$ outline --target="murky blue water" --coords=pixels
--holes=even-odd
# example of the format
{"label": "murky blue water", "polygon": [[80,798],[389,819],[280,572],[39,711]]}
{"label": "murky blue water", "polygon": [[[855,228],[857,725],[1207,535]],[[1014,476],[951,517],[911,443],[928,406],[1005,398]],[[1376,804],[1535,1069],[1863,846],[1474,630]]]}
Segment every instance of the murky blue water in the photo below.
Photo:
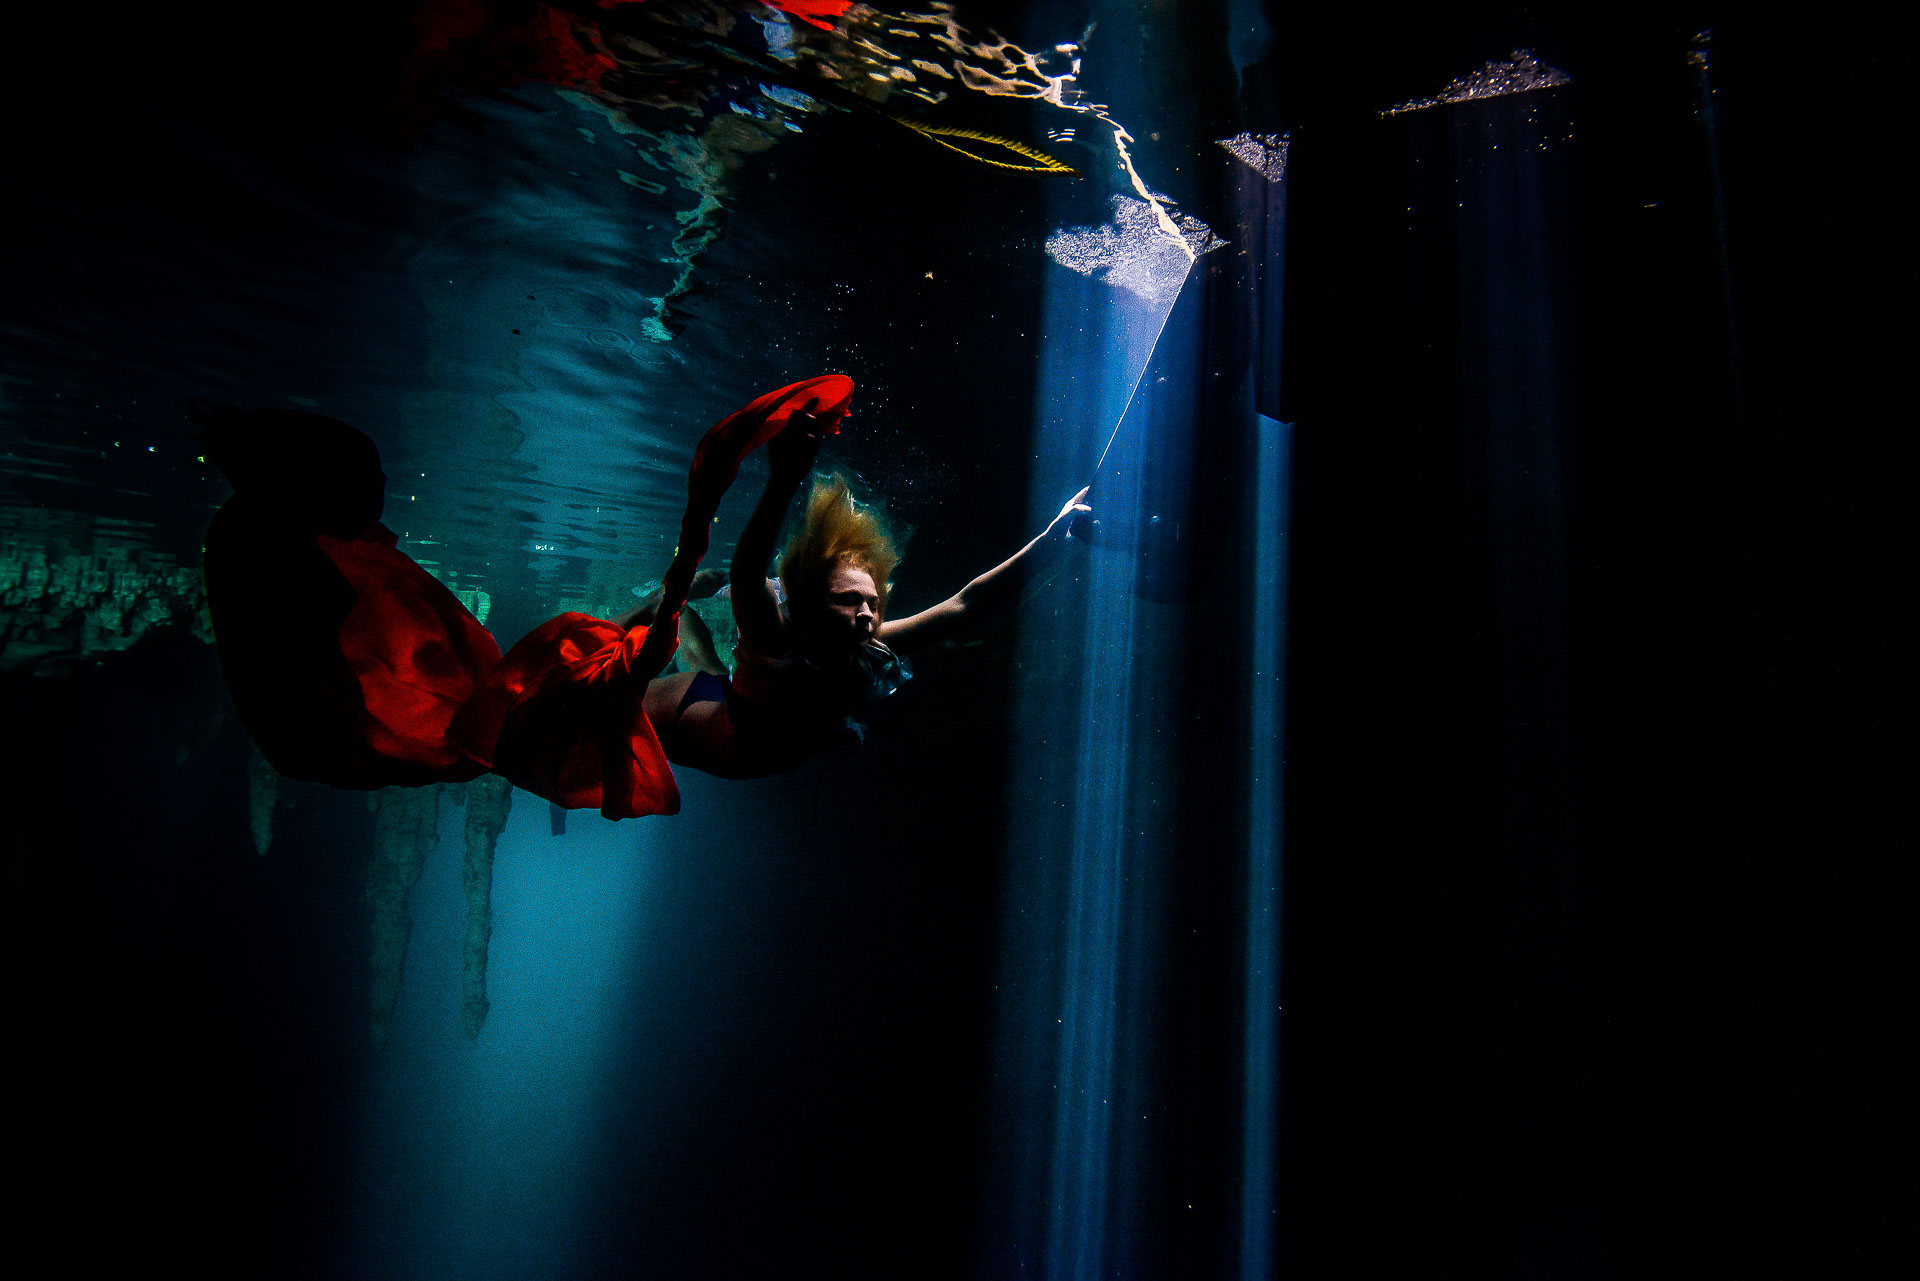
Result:
{"label": "murky blue water", "polygon": [[[176,410],[189,396],[313,408],[364,427],[381,442],[392,483],[387,517],[409,551],[458,587],[605,608],[671,554],[686,456],[697,434],[752,393],[821,370],[850,370],[862,385],[860,424],[835,453],[934,537],[941,505],[1023,435],[1030,353],[1041,338],[1032,304],[1047,235],[1070,222],[1103,223],[1108,190],[1135,190],[1113,125],[1074,105],[1007,97],[997,79],[970,90],[943,68],[1018,62],[929,37],[965,31],[949,13],[916,21],[873,15],[820,50],[831,77],[858,77],[920,57],[908,95],[860,91],[867,110],[835,109],[727,66],[711,48],[731,46],[803,84],[820,70],[774,58],[762,28],[805,42],[777,12],[759,22],[700,6],[660,12],[667,29],[708,41],[692,87],[672,81],[666,107],[532,81],[470,100],[402,145],[330,131],[265,149],[200,120],[157,120],[186,195],[163,201],[104,177],[108,195],[28,189],[0,379],[9,433],[3,473],[10,524],[33,523],[61,510],[131,522],[108,533],[180,559],[223,491]],[[1013,174],[935,146],[892,121],[917,115],[934,125],[1008,124],[1084,169],[1086,179]],[[1079,99],[1068,56],[1044,47],[1036,58]],[[698,29],[723,17],[735,28],[725,42]],[[1030,165],[1024,157],[975,141],[974,150]],[[952,100],[933,106],[915,96],[923,83]]]}
{"label": "murky blue water", "polygon": [[[188,400],[311,409],[355,423],[378,441],[389,480],[385,521],[504,641],[563,608],[616,615],[665,568],[677,535],[690,450],[707,426],[761,391],[825,371],[858,381],[855,417],[824,454],[913,534],[895,605],[929,605],[1021,545],[1087,477],[1140,380],[1205,231],[1167,195],[1188,183],[1130,73],[1137,49],[1081,64],[1086,14],[1035,12],[1011,45],[960,10],[849,16],[831,38],[769,8],[658,4],[631,30],[584,6],[621,68],[599,84],[508,74],[484,59],[391,105],[364,86],[339,104],[377,108],[378,129],[332,121],[322,99],[276,127],[270,68],[249,68],[232,98],[143,67],[124,113],[84,112],[12,178],[0,351],[0,565],[6,669],[48,748],[20,767],[106,894],[83,928],[120,940],[87,963],[109,1013],[45,1069],[65,1107],[87,1111],[81,1070],[140,1025],[168,1060],[82,1127],[137,1179],[186,1149],[196,1170],[151,1204],[144,1232],[188,1248],[187,1202],[236,1203],[223,1257],[236,1275],[413,1277],[753,1276],[776,1264],[848,1275],[955,1274],[1049,1229],[1030,1216],[977,1236],[1005,1161],[988,1142],[997,1050],[1078,997],[1047,957],[999,958],[1014,690],[1077,672],[1078,571],[1035,608],[1027,677],[1007,626],[926,659],[915,687],[876,715],[874,752],[754,784],[685,777],[681,818],[615,825],[514,795],[488,871],[465,827],[479,793],[358,796],[280,780],[248,747],[217,680],[197,570],[201,535],[228,488],[199,455]],[[151,858],[123,867],[114,828],[89,820],[90,726],[110,723],[118,797],[150,811]],[[753,460],[721,512],[710,564],[724,564],[765,471]],[[287,68],[289,94],[330,81],[324,40]],[[130,157],[89,149],[87,122],[103,120]],[[1013,1093],[1043,1103],[1055,1079],[1045,1067]],[[1055,826],[1015,823],[1043,861]],[[1140,460],[1144,437],[1130,434],[1112,458]]]}
{"label": "murky blue water", "polygon": [[[1867,552],[1897,543],[1879,442],[1833,424],[1901,422],[1862,391],[1901,339],[1844,285],[1890,279],[1862,228],[1897,229],[1868,143],[1897,110],[1842,119],[1852,95],[1900,83],[1837,17],[1727,35],[1650,10],[1560,20],[1539,6],[1408,19],[1297,6],[969,1],[900,9],[744,0],[357,0],[294,13],[223,0],[182,9],[12,15],[0,175],[0,809],[17,1193],[6,1230],[79,1271],[373,1279],[1393,1276],[1744,1275],[1866,1257],[1863,1232],[1815,1245],[1793,1181],[1852,1162],[1783,1155],[1782,1133],[1885,1134],[1867,1094],[1797,1073],[1785,1046],[1892,1064],[1890,1000],[1836,997],[1886,961],[1900,894],[1849,894],[1842,947],[1809,931],[1809,852],[1835,885],[1888,761],[1866,746],[1884,691],[1841,697],[1889,584]],[[858,382],[853,418],[822,454],[910,535],[892,604],[916,611],[1016,550],[1089,479],[1100,531],[996,625],[914,656],[915,680],[870,711],[869,745],[750,783],[681,772],[682,813],[615,824],[486,782],[367,794],[280,779],[240,727],[212,648],[199,555],[227,484],[200,456],[189,400],[318,410],[363,428],[383,451],[389,527],[507,644],[562,609],[616,616],[666,568],[701,432],[758,393],[828,371]],[[724,565],[767,472],[754,458],[721,508],[708,564]],[[1861,1175],[1860,1219],[1900,1222],[1885,1181]],[[1824,21],[1834,56],[1821,81],[1799,46]]]}

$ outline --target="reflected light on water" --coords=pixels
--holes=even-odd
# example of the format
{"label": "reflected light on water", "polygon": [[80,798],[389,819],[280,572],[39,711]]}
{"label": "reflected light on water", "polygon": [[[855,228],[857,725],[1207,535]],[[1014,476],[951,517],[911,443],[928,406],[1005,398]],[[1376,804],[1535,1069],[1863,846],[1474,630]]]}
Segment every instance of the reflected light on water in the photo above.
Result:
{"label": "reflected light on water", "polygon": [[1433,97],[1400,103],[1381,112],[1382,117],[1399,115],[1440,105],[1508,95],[1571,83],[1572,78],[1564,71],[1541,62],[1530,50],[1515,50],[1506,60],[1489,60],[1479,69],[1452,82]]}

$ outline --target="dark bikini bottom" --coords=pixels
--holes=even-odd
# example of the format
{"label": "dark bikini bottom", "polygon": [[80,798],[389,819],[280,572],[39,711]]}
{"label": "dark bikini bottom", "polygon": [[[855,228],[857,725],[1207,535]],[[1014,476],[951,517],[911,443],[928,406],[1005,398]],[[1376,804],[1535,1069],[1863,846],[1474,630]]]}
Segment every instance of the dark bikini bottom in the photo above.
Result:
{"label": "dark bikini bottom", "polygon": [[676,720],[692,705],[705,702],[729,702],[731,694],[731,683],[728,676],[703,671],[695,673],[676,710]]}
{"label": "dark bikini bottom", "polygon": [[861,742],[859,727],[843,716],[826,723],[785,719],[737,693],[728,676],[706,672],[696,672],[676,708],[675,728],[690,706],[710,702],[725,703],[732,726],[770,760],[782,761],[778,769],[790,768],[826,746]]}

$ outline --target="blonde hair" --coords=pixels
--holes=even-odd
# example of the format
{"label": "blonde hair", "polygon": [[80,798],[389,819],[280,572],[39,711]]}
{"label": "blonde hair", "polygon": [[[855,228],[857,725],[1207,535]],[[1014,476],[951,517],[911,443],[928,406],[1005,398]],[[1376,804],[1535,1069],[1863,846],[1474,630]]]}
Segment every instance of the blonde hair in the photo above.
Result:
{"label": "blonde hair", "polygon": [[845,476],[816,477],[808,497],[802,524],[789,540],[779,564],[779,577],[790,608],[803,608],[823,593],[828,579],[837,565],[848,563],[866,571],[873,578],[879,597],[878,614],[883,619],[891,587],[889,578],[901,556],[883,515],[873,508],[854,502]]}

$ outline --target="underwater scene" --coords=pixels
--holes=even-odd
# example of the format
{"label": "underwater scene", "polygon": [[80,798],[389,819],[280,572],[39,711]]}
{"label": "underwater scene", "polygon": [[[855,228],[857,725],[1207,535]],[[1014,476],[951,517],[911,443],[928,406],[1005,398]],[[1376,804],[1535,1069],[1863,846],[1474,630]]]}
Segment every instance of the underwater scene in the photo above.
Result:
{"label": "underwater scene", "polygon": [[1761,21],[1730,6],[1437,5],[1418,14],[1126,0],[356,0],[299,12],[222,0],[196,7],[12,19],[0,249],[0,700],[17,1243],[72,1270],[273,1278],[1212,1278],[1880,1275],[1903,1215],[1878,1094],[1898,1077],[1890,1003],[1906,935],[1875,809],[1894,786],[1876,658],[1900,654],[1889,563],[1906,506],[1880,453],[1905,331],[1884,308],[1913,279],[1891,193],[1891,53],[1844,14]]}

